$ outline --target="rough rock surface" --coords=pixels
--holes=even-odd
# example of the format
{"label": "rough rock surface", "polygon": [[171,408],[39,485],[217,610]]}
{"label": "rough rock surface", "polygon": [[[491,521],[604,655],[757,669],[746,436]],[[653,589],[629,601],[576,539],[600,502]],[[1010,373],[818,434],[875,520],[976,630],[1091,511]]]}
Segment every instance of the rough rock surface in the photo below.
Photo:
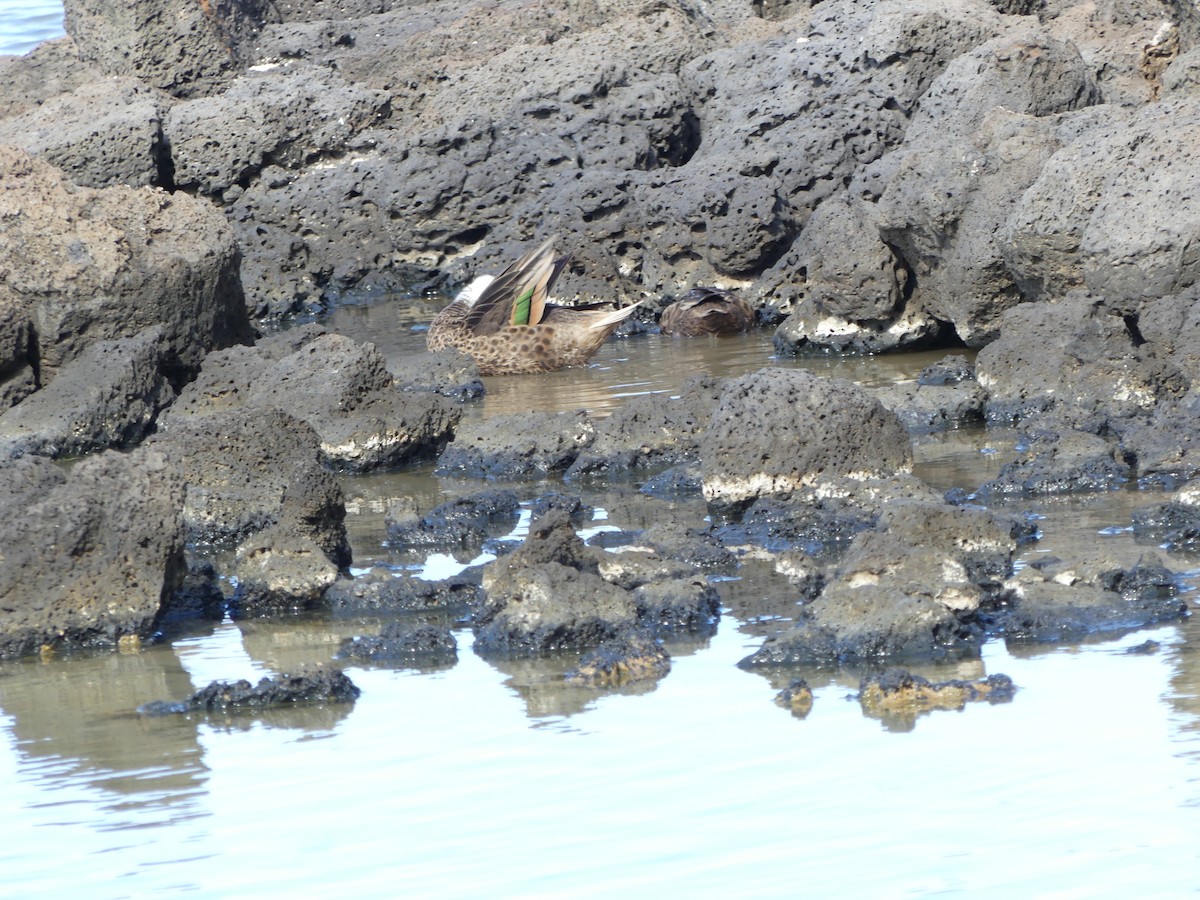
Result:
{"label": "rough rock surface", "polygon": [[1190,550],[1200,548],[1200,482],[1191,481],[1170,495],[1166,502],[1140,508],[1134,511],[1132,519],[1133,531],[1139,538],[1160,541],[1170,549]]}
{"label": "rough rock surface", "polygon": [[1132,468],[1118,456],[1116,445],[1096,435],[1061,427],[1056,430],[1040,429],[1023,447],[1017,459],[1002,466],[997,476],[980,486],[974,494],[977,499],[988,503],[1008,497],[1116,490],[1132,479]]}
{"label": "rough rock surface", "polygon": [[1002,316],[1000,337],[979,352],[976,361],[977,380],[989,393],[984,413],[992,423],[1017,424],[1050,411],[1083,430],[1096,432],[1151,412],[1161,402],[1180,395],[1184,383],[1177,368],[1156,358],[1137,340],[1122,312],[1094,296],[1076,293],[1056,303],[1026,303],[1013,308]]}
{"label": "rough rock surface", "polygon": [[182,516],[190,541],[232,547],[265,528],[279,526],[315,542],[337,567],[349,566],[351,554],[344,524],[345,506],[342,491],[335,477],[320,462],[318,435],[302,422],[277,410],[236,409],[174,422],[147,443],[165,456],[178,468],[187,486]]}
{"label": "rough rock surface", "polygon": [[11,657],[35,652],[113,646],[150,637],[162,607],[184,578],[183,482],[162,454],[140,448],[126,454],[107,451],[66,470],[41,458],[27,457],[0,466],[0,547],[0,656]]}
{"label": "rough rock surface", "polygon": [[23,114],[0,120],[0,144],[15,146],[58,167],[76,185],[97,188],[123,184],[135,187],[154,185],[167,188],[163,175],[166,149],[163,145],[162,121],[168,100],[133,77],[119,76],[84,84],[69,93],[53,96]]}
{"label": "rough rock surface", "polygon": [[740,664],[748,667],[794,663],[862,663],[880,659],[928,659],[977,653],[984,633],[975,613],[997,593],[1011,571],[1011,558],[1016,546],[1012,525],[986,511],[961,509],[932,503],[907,503],[888,507],[874,530],[859,534],[819,595],[803,608],[796,626],[770,640]]}
{"label": "rough rock surface", "polygon": [[101,449],[130,447],[149,435],[160,412],[176,398],[164,372],[161,328],[152,328],[134,337],[91,343],[81,355],[68,362],[48,386],[30,395],[9,410],[0,409],[0,455],[38,454],[57,458],[78,456]]}
{"label": "rough rock surface", "polygon": [[561,650],[578,650],[599,645],[636,624],[637,610],[632,594],[602,579],[597,572],[596,551],[589,551],[575,533],[565,513],[554,510],[533,523],[523,546],[485,566],[483,582],[489,608],[477,619],[475,648],[479,653],[509,656],[526,656]]}
{"label": "rough rock surface", "polygon": [[317,666],[305,666],[293,672],[263,678],[255,685],[244,679],[233,682],[215,681],[182,701],[157,701],[143,705],[138,711],[140,715],[155,716],[174,714],[225,712],[258,712],[267,709],[302,704],[353,703],[362,692],[340,669]]}
{"label": "rough rock surface", "polygon": [[185,0],[140,0],[116,4],[98,0],[65,0],[65,29],[74,39],[80,55],[108,75],[126,75],[133,72],[148,83],[180,97],[217,91],[226,81],[247,65],[254,51],[253,42],[265,22],[275,20],[278,14],[266,0],[250,0],[226,6],[190,3]]}
{"label": "rough rock surface", "polygon": [[344,151],[351,136],[377,121],[388,109],[388,94],[345,82],[336,72],[291,61],[256,67],[219,94],[173,105],[162,126],[169,145],[175,187],[219,198],[240,196],[244,185],[257,178],[267,165],[294,169]]}
{"label": "rough rock surface", "polygon": [[910,730],[919,716],[935,710],[962,710],[968,702],[985,701],[989,703],[1009,702],[1013,699],[1016,689],[1010,677],[1002,674],[995,674],[976,681],[967,681],[959,679],[936,683],[903,669],[892,667],[879,674],[861,679],[858,697],[864,715],[882,720],[890,730]]}
{"label": "rough rock surface", "polygon": [[499,536],[511,530],[517,523],[520,510],[519,500],[513,492],[502,490],[487,490],[446,501],[423,515],[401,504],[389,508],[386,517],[389,545],[397,548],[457,550],[462,549],[476,552],[489,536]]}
{"label": "rough rock surface", "polygon": [[592,439],[594,425],[585,411],[553,413],[529,412],[495,416],[459,427],[439,458],[436,472],[441,475],[457,475],[493,479],[541,478],[567,470]]}
{"label": "rough rock surface", "polygon": [[431,456],[449,439],[462,414],[449,400],[429,392],[402,391],[387,369],[384,359],[372,344],[359,344],[341,335],[306,333],[293,339],[287,332],[256,347],[237,347],[208,355],[199,377],[183,390],[167,417],[170,423],[217,410],[244,407],[261,411],[278,408],[308,423],[319,435],[322,460],[334,467],[355,472],[391,467],[422,456]]}
{"label": "rough rock surface", "polygon": [[1188,612],[1186,601],[1180,596],[1176,577],[1154,551],[1147,551],[1133,566],[1125,567],[1118,561],[1103,557],[1081,560],[1071,563],[1053,559],[1040,568],[1030,567],[1021,570],[1006,583],[1007,593],[1002,604],[988,614],[990,628],[1003,634],[1007,640],[1021,642],[1049,642],[1080,639],[1092,634],[1125,631],[1179,618]]}
{"label": "rough rock surface", "polygon": [[351,616],[391,612],[409,612],[446,611],[454,613],[473,611],[481,606],[483,601],[482,590],[477,582],[461,576],[437,581],[429,581],[384,569],[374,569],[353,578],[341,578],[324,592],[324,602],[334,614]]}
{"label": "rough rock surface", "polygon": [[231,613],[236,617],[263,617],[314,609],[320,604],[325,590],[338,579],[339,567],[316,541],[285,524],[270,526],[250,536],[237,547],[233,574],[237,580],[237,588],[230,603]]}
{"label": "rough rock surface", "polygon": [[1193,247],[1200,224],[1200,164],[1200,96],[1172,96],[1137,110],[1109,110],[1102,124],[1052,155],[1009,218],[1003,236],[1006,258],[1028,298],[1041,299],[1078,286],[1114,298],[1168,296],[1200,280],[1200,260],[1188,248]]}
{"label": "rough rock surface", "polygon": [[565,677],[571,683],[605,687],[621,686],[635,681],[659,679],[670,671],[670,657],[662,646],[650,637],[632,635],[604,643],[583,655],[577,668],[567,673]]}
{"label": "rough rock surface", "polygon": [[577,458],[567,471],[567,477],[596,476],[696,461],[699,456],[699,439],[709,421],[721,390],[721,383],[709,375],[691,377],[681,386],[679,398],[664,399],[656,395],[634,398],[618,407],[612,414],[594,423],[594,436],[590,443],[581,449]]}
{"label": "rough rock surface", "polygon": [[[97,341],[133,337],[149,327],[162,327],[165,369],[174,384],[181,384],[196,371],[204,355],[211,349],[249,340],[251,335],[238,273],[239,254],[232,232],[216,209],[187,195],[118,186],[98,191],[69,184],[58,170],[15,149],[0,147],[0,318],[8,324],[0,332],[0,374],[31,366],[38,386],[48,385],[61,367]],[[23,333],[27,340],[12,343]]]}

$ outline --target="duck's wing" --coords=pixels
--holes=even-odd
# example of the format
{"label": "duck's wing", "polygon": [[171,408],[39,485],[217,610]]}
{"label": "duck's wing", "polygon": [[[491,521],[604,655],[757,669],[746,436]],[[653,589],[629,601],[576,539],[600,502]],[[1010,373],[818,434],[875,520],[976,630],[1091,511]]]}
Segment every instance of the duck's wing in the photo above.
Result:
{"label": "duck's wing", "polygon": [[569,260],[569,254],[555,258],[552,238],[515,261],[491,282],[475,301],[466,318],[467,328],[476,335],[492,334],[509,325],[522,325],[537,324],[542,320],[550,291]]}

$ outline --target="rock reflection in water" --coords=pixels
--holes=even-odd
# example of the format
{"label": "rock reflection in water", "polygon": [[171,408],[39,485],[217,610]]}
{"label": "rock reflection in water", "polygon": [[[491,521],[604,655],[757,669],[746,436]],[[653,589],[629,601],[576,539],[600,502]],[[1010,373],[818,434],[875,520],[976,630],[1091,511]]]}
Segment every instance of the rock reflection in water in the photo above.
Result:
{"label": "rock reflection in water", "polygon": [[166,696],[184,696],[195,690],[190,677],[170,647],[155,647],[137,654],[111,654],[46,661],[25,660],[6,664],[0,670],[0,709],[13,718],[11,729],[23,767],[27,767],[52,790],[55,784],[87,783],[111,796],[104,803],[113,817],[107,827],[143,825],[150,821],[171,821],[198,813],[192,802],[201,795],[208,776],[194,722],[162,722],[141,720],[132,713],[139,705]]}

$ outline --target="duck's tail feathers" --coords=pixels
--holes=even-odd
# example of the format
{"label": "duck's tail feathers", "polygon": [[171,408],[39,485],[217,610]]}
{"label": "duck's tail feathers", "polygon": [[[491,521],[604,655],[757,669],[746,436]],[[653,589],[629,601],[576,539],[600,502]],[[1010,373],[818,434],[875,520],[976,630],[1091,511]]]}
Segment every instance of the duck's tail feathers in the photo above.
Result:
{"label": "duck's tail feathers", "polygon": [[614,326],[627,318],[641,305],[642,300],[630,305],[610,311],[589,321],[588,326],[591,330],[605,329]]}

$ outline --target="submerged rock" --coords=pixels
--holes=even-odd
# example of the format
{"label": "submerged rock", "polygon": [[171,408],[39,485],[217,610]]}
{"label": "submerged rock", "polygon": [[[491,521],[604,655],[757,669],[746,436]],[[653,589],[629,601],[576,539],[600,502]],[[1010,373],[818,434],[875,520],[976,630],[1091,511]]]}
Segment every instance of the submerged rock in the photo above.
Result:
{"label": "submerged rock", "polygon": [[684,382],[676,399],[653,395],[633,398],[619,407],[609,416],[596,422],[594,438],[581,451],[566,473],[568,478],[595,477],[663,466],[693,463],[698,460],[700,438],[707,426],[721,390],[721,383],[712,376],[694,376]]}
{"label": "submerged rock", "polygon": [[1134,511],[1132,518],[1133,533],[1139,538],[1160,541],[1169,549],[1186,551],[1200,547],[1200,481],[1191,481],[1178,490],[1164,503],[1141,508]]}
{"label": "submerged rock", "polygon": [[337,658],[381,664],[416,667],[452,666],[457,660],[457,644],[449,628],[426,624],[416,624],[401,622],[389,622],[383,626],[378,635],[356,636],[343,640]]}
{"label": "submerged rock", "polygon": [[714,634],[720,615],[721,602],[720,595],[714,586],[702,578],[660,580],[638,586],[633,590],[639,624],[655,635],[661,637],[676,634]]}
{"label": "submerged rock", "polygon": [[295,705],[355,702],[362,691],[339,669],[316,665],[302,667],[293,672],[263,678],[255,685],[244,679],[233,682],[215,681],[182,701],[156,701],[139,707],[138,714],[151,717],[198,712],[248,713]]}
{"label": "submerged rock", "polygon": [[488,537],[510,531],[518,522],[520,506],[517,495],[510,491],[492,489],[449,500],[422,515],[402,505],[393,506],[386,514],[389,545],[397,548],[450,550],[461,549],[477,551]]}
{"label": "submerged rock", "polygon": [[356,615],[381,612],[444,610],[459,613],[477,610],[483,604],[483,591],[477,582],[464,576],[435,581],[431,581],[382,568],[378,568],[352,578],[341,578],[328,588],[323,595],[323,603],[336,615]]}
{"label": "submerged rock", "polygon": [[641,634],[629,634],[620,638],[608,641],[583,655],[577,668],[566,673],[565,678],[569,683],[589,685],[599,687],[618,687],[638,681],[659,679],[670,671],[670,657],[664,648],[654,639]]}
{"label": "submerged rock", "polygon": [[1132,468],[1120,458],[1115,445],[1096,435],[1062,427],[1040,430],[1031,438],[1015,460],[1002,466],[997,477],[981,485],[974,494],[983,502],[1012,497],[1115,490],[1128,483],[1133,475]]}
{"label": "submerged rock", "polygon": [[790,710],[797,717],[803,719],[811,712],[814,699],[812,690],[808,683],[802,678],[798,678],[791,681],[788,687],[778,693],[775,698],[775,704]]}
{"label": "submerged rock", "polygon": [[313,609],[319,604],[326,589],[338,579],[339,567],[315,541],[284,526],[275,525],[258,532],[237,547],[234,570],[238,586],[230,602],[230,613],[237,618],[272,616]]}
{"label": "submerged rock", "polygon": [[629,553],[616,556],[586,546],[577,536],[564,510],[551,510],[531,524],[528,538],[516,551],[485,566],[483,580],[488,605],[476,621],[476,651],[486,654],[529,656],[557,650],[588,648],[628,634],[634,627],[650,635],[711,632],[719,615],[720,598],[703,577],[695,577],[695,565]]}
{"label": "submerged rock", "polygon": [[968,702],[985,701],[992,704],[1012,701],[1017,689],[1008,675],[995,674],[978,681],[953,680],[935,683],[901,668],[889,668],[880,674],[864,678],[860,684],[858,697],[864,715],[882,720],[888,727],[897,730],[910,730],[919,716],[935,710],[962,710]]}

